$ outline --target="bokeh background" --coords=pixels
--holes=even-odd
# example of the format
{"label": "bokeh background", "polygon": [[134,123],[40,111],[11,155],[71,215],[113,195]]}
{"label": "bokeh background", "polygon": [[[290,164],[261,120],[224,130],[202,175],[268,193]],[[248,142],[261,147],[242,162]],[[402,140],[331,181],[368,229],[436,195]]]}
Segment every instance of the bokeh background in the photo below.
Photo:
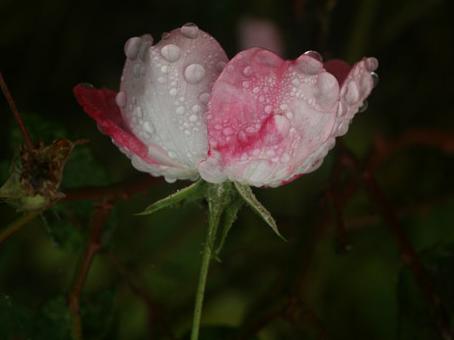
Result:
{"label": "bokeh background", "polygon": [[[194,203],[141,218],[133,214],[188,183],[167,184],[161,179],[151,180],[135,171],[125,157],[98,130],[73,99],[72,87],[81,81],[117,90],[124,60],[123,44],[129,37],[150,32],[157,41],[162,33],[192,21],[217,38],[230,57],[256,38],[280,51],[283,56],[293,59],[307,50],[319,50],[326,60],[335,56],[353,62],[365,55],[378,57],[380,82],[369,99],[369,109],[357,116],[341,143],[359,159],[360,165],[375,160],[370,168],[404,232],[415,249],[429,279],[430,290],[441,300],[442,308],[434,307],[422,292],[414,275],[402,261],[402,253],[380,205],[368,193],[360,173],[342,163],[342,148],[336,147],[317,171],[281,188],[254,190],[273,214],[288,242],[283,242],[251,211],[243,208],[221,254],[222,262],[212,264],[203,319],[203,339],[251,339],[272,340],[295,339],[450,339],[447,329],[453,330],[454,294],[454,117],[453,113],[454,2],[446,0],[318,0],[260,0],[138,1],[0,0],[0,67],[34,139],[49,142],[58,137],[87,138],[92,142],[76,148],[66,167],[62,192],[83,194],[71,200],[64,200],[0,245],[0,339],[71,339],[71,319],[67,302],[78,266],[90,238],[90,222],[101,196],[83,196],[84,190],[97,193],[116,188],[142,188],[140,193],[116,200],[102,231],[102,246],[91,267],[80,300],[85,339],[184,339],[189,330],[206,223],[206,205]],[[11,162],[17,155],[22,138],[3,97],[0,101],[0,182],[7,180]],[[0,228],[4,228],[20,214],[4,203],[0,207]]]}

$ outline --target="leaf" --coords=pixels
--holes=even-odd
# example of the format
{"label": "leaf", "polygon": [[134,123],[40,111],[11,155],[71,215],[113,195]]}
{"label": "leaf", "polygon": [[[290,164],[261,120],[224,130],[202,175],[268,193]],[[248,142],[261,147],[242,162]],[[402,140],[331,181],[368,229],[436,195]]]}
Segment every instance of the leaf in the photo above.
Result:
{"label": "leaf", "polygon": [[154,203],[147,207],[144,211],[137,214],[138,215],[149,215],[154,213],[165,208],[173,207],[181,203],[186,202],[191,202],[203,198],[205,193],[205,184],[201,179],[191,185],[176,192]]}
{"label": "leaf", "polygon": [[245,185],[235,182],[234,184],[237,190],[240,195],[249,206],[265,221],[280,238],[286,241],[286,239],[281,235],[279,231],[276,223],[270,212],[258,201],[254,194],[252,190],[249,186]]}
{"label": "leaf", "polygon": [[232,201],[225,209],[222,222],[222,228],[219,242],[215,252],[217,258],[218,257],[224,245],[229,232],[234,223],[237,218],[238,213],[243,205],[244,201],[238,197]]}

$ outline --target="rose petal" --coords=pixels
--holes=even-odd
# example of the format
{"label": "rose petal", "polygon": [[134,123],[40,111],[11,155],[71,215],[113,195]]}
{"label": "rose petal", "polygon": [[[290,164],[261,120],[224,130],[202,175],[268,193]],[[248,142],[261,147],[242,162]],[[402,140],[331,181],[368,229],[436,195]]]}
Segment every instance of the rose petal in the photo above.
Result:
{"label": "rose petal", "polygon": [[[331,133],[335,122],[339,96],[339,86],[335,77],[326,71],[318,60],[304,54],[295,61],[285,61],[270,51],[254,48],[238,53],[228,64],[214,85],[209,105],[208,120],[208,128],[210,149],[208,161],[201,162],[199,169],[203,178],[212,182],[222,181],[224,177],[246,184],[257,186],[277,186],[291,178],[315,168],[320,157],[324,156],[332,143]],[[210,174],[221,174],[216,177]]]}
{"label": "rose petal", "polygon": [[[74,91],[75,96],[79,103],[87,114],[96,121],[101,132],[111,137],[114,144],[125,154],[131,159],[134,166],[139,170],[150,173],[155,176],[165,175],[167,181],[172,182],[179,178],[184,179],[192,178],[197,175],[194,172],[182,167],[178,164],[168,164],[174,161],[169,159],[165,160],[151,157],[149,153],[149,148],[132,134],[122,119],[120,111],[115,101],[116,92],[106,89],[98,89],[82,84],[75,86]],[[151,148],[159,149],[158,145]]]}
{"label": "rose petal", "polygon": [[128,58],[123,73],[121,88],[122,115],[130,130],[146,145],[157,145],[163,150],[161,154],[196,172],[199,161],[206,158],[208,147],[206,127],[206,106],[212,86],[227,61],[225,53],[216,40],[193,24],[188,24],[164,35],[162,40],[153,46],[150,38],[144,37],[130,39],[125,47],[125,51]]}

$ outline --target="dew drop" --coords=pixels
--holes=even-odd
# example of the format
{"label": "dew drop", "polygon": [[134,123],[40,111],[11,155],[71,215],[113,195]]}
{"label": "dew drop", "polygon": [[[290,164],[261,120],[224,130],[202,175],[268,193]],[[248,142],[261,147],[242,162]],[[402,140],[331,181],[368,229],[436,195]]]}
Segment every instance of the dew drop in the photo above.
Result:
{"label": "dew drop", "polygon": [[189,119],[190,122],[196,122],[198,119],[197,115],[194,114],[190,116]]}
{"label": "dew drop", "polygon": [[337,134],[338,136],[342,136],[345,135],[348,130],[349,125],[348,120],[345,120],[340,122],[337,128]]}
{"label": "dew drop", "polygon": [[161,48],[161,54],[166,60],[170,62],[174,62],[178,60],[180,58],[181,52],[180,48],[177,46],[173,44],[168,44]]}
{"label": "dew drop", "polygon": [[272,112],[272,106],[270,105],[266,105],[264,109],[265,113],[269,113],[268,114]]}
{"label": "dew drop", "polygon": [[248,88],[250,87],[250,82],[248,81],[243,81],[242,84],[243,88],[247,89]]}
{"label": "dew drop", "polygon": [[125,92],[121,92],[123,91],[119,92],[118,92],[115,98],[116,104],[119,106],[117,107],[124,108],[126,106],[126,102],[127,100]]}
{"label": "dew drop", "polygon": [[256,94],[260,91],[259,87],[254,87],[253,89],[253,93]]}
{"label": "dew drop", "polygon": [[168,72],[168,66],[167,65],[163,65],[162,67],[161,65],[161,72],[166,73]]}
{"label": "dew drop", "polygon": [[147,121],[146,120],[143,124],[143,129],[144,127],[145,131],[151,134],[152,134],[156,131],[154,131],[154,127]]}
{"label": "dew drop", "polygon": [[376,58],[372,57],[371,58],[367,58],[365,62],[366,69],[370,72],[372,72],[376,70],[378,68],[379,64],[378,60]]}
{"label": "dew drop", "polygon": [[187,81],[188,82],[193,84],[197,83],[202,80],[202,79],[205,75],[206,72],[204,67],[202,65],[198,64],[190,64],[185,68],[184,72],[184,76]]}
{"label": "dew drop", "polygon": [[196,113],[200,112],[201,108],[200,105],[197,104],[193,106],[192,109],[193,112]]}
{"label": "dew drop", "polygon": [[252,74],[252,67],[250,66],[246,66],[243,70],[243,75],[247,77],[251,76]]}
{"label": "dew drop", "polygon": [[234,132],[234,131],[231,127],[227,127],[223,129],[223,133],[225,136],[229,136],[233,134]]}
{"label": "dew drop", "polygon": [[358,111],[359,112],[361,113],[362,112],[366,111],[368,107],[368,102],[366,99],[362,104]]}
{"label": "dew drop", "polygon": [[139,37],[133,37],[129,39],[128,39],[124,47],[124,52],[127,58],[132,60],[137,58],[137,57],[141,43],[141,38]]}
{"label": "dew drop", "polygon": [[193,39],[197,37],[199,32],[199,29],[197,25],[193,23],[186,23],[186,24],[182,26],[180,30],[181,32],[185,37]]}
{"label": "dew drop", "polygon": [[284,153],[281,157],[280,159],[282,163],[283,162],[286,163],[290,161],[290,157],[288,153]]}
{"label": "dew drop", "polygon": [[379,77],[377,73],[373,72],[371,72],[371,74],[373,81],[373,86],[376,87],[378,85],[379,81]]}
{"label": "dew drop", "polygon": [[163,77],[159,77],[158,80],[158,82],[162,84],[163,83],[165,83],[165,78]]}
{"label": "dew drop", "polygon": [[183,106],[179,106],[178,108],[177,106],[176,113],[180,115],[184,113],[185,112],[185,108]]}
{"label": "dew drop", "polygon": [[176,96],[177,92],[177,89],[176,88],[172,88],[169,90],[169,94],[172,96]]}
{"label": "dew drop", "polygon": [[323,58],[322,58],[321,54],[316,51],[310,50],[311,51],[307,51],[303,54],[309,56],[319,61],[319,62],[323,62]]}
{"label": "dew drop", "polygon": [[205,104],[209,102],[210,97],[209,93],[202,93],[201,95],[200,93],[199,99],[201,102]]}

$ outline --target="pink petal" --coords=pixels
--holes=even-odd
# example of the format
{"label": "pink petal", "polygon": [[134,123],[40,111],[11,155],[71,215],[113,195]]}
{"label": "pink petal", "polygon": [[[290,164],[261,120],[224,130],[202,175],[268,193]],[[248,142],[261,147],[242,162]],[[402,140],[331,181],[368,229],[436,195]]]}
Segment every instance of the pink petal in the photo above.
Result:
{"label": "pink petal", "polygon": [[133,37],[125,44],[125,52],[127,59],[123,72],[119,102],[123,118],[132,132],[146,145],[158,145],[162,150],[162,155],[189,169],[196,175],[198,163],[207,156],[208,146],[206,124],[206,109],[213,84],[228,60],[225,53],[216,40],[193,24],[187,24],[182,27],[165,34],[160,42],[153,46],[151,36]]}
{"label": "pink petal", "polygon": [[[338,120],[336,116],[341,101],[339,83],[333,74],[326,72],[321,62],[310,54],[304,54],[294,61],[285,61],[271,52],[263,49],[254,48],[239,53],[230,61],[214,85],[208,111],[209,156],[207,160],[200,163],[199,171],[205,180],[213,182],[220,182],[226,179],[256,186],[279,186],[319,167],[327,153],[334,145]],[[361,79],[361,84],[366,86],[361,90],[361,98],[369,93],[369,84]],[[344,85],[352,82],[350,74],[346,79]],[[342,99],[350,97],[344,93]],[[354,109],[353,105],[346,110]]]}
{"label": "pink petal", "polygon": [[98,89],[82,84],[80,84],[74,87],[74,93],[77,100],[87,114],[96,121],[99,128],[103,133],[111,137],[114,144],[132,160],[133,165],[141,171],[148,172],[156,176],[165,175],[168,181],[173,181],[176,175],[185,173],[178,167],[173,168],[172,165],[160,163],[158,159],[153,159],[149,154],[149,148],[136,137],[131,132],[122,119],[120,111],[115,101],[116,92],[108,89]]}

